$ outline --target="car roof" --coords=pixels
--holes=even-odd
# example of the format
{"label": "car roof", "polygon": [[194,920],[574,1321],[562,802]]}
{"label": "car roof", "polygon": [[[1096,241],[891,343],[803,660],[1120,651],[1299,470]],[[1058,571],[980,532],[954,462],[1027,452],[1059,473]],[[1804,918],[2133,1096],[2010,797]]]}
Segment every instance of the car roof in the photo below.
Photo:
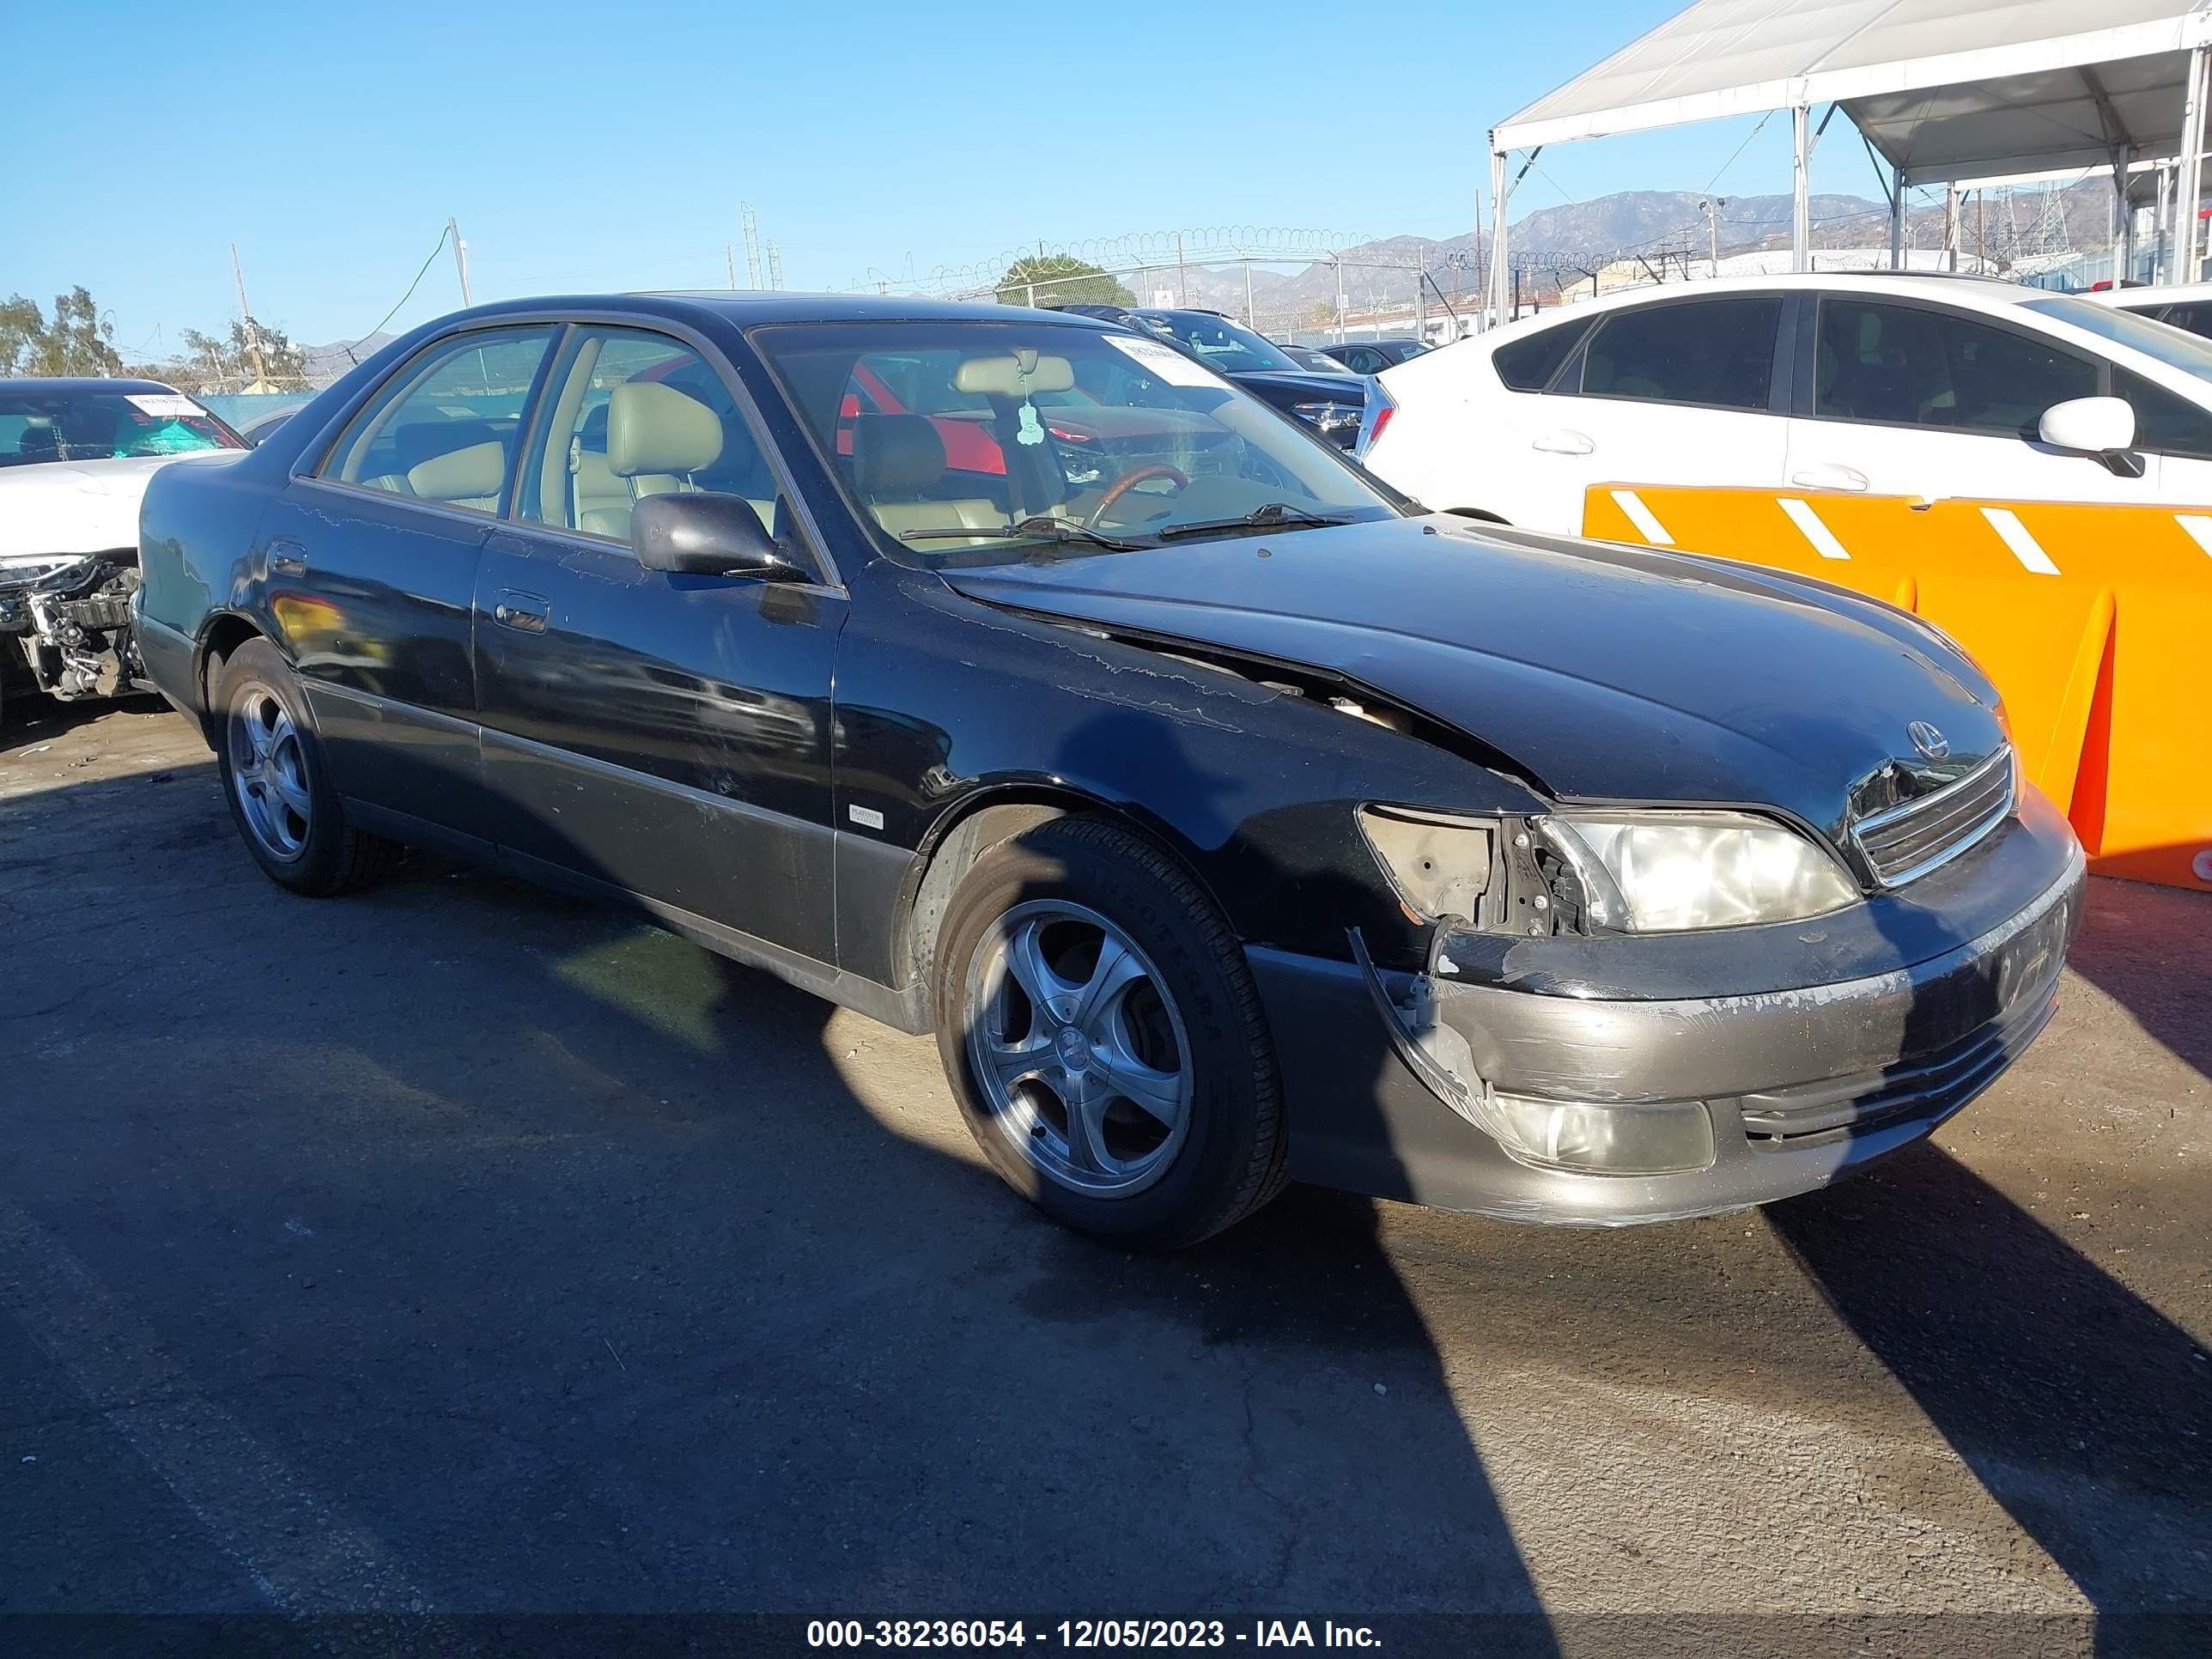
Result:
{"label": "car roof", "polygon": [[140,378],[76,376],[0,378],[0,392],[47,392],[175,393],[176,388],[163,383]]}
{"label": "car roof", "polygon": [[921,296],[716,290],[653,290],[615,295],[558,297],[505,302],[501,309],[555,310],[657,301],[673,301],[717,312],[742,328],[772,323],[814,323],[853,320],[879,321],[986,321],[1034,323],[1053,318],[1072,326],[1097,326],[1093,319],[1043,308],[976,301],[936,300]]}
{"label": "car roof", "polygon": [[2212,298],[2212,281],[2191,283],[2134,287],[2115,290],[2101,290],[2081,296],[2123,309],[2141,309],[2161,304],[2199,301]]}
{"label": "car roof", "polygon": [[[1767,294],[1792,291],[1878,293],[1886,295],[1909,295],[1938,302],[1989,308],[2055,297],[2051,291],[2028,288],[2010,282],[1965,273],[1881,270],[1795,272],[1692,279],[1686,282],[1638,285],[1609,290],[1593,299],[1574,301],[1516,320],[1505,326],[1519,331],[1633,306],[1732,294]],[[1483,337],[1496,337],[1502,331],[1494,329]]]}

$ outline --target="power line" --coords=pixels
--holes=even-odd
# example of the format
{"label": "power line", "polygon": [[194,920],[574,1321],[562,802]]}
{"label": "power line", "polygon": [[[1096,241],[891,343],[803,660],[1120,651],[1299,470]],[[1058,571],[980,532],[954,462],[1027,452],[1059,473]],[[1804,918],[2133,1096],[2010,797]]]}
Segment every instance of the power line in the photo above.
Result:
{"label": "power line", "polygon": [[432,264],[445,246],[453,229],[451,220],[441,232],[438,240],[399,300],[371,330],[344,349],[350,362],[357,364],[359,360],[356,354],[358,347],[383,329],[384,325],[408,302]]}

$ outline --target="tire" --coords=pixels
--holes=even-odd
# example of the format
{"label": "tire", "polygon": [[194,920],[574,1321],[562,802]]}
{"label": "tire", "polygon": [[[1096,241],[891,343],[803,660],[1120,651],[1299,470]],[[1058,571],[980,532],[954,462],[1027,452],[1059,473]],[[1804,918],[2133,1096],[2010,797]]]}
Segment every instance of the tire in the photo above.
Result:
{"label": "tire", "polygon": [[387,874],[402,851],[398,845],[349,824],[305,710],[305,701],[295,674],[275,647],[263,639],[241,643],[226,659],[216,677],[212,702],[217,725],[216,756],[225,797],[242,840],[265,874],[286,890],[309,896],[332,896],[369,886]]}
{"label": "tire", "polygon": [[1274,1196],[1285,1182],[1287,1148],[1274,1051],[1249,966],[1226,921],[1178,866],[1150,843],[1102,819],[1057,818],[985,850],[955,890],[939,937],[933,969],[939,1054],[964,1118],[991,1164],[1010,1185],[1063,1224],[1128,1248],[1161,1250],[1194,1243],[1243,1219]]}

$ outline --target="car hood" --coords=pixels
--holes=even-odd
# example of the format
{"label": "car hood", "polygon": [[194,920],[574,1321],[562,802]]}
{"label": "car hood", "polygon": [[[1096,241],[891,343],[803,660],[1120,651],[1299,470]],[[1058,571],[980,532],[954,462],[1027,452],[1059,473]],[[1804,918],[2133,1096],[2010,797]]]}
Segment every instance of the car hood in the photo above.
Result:
{"label": "car hood", "polygon": [[[1555,798],[1778,806],[1833,836],[1852,812],[1873,811],[1967,769],[2004,741],[1994,691],[1970,662],[1910,616],[1805,578],[1683,554],[1528,534],[1439,515],[944,573],[953,587],[979,601],[1328,671],[1418,708],[1502,755]],[[1939,768],[1916,752],[1908,728],[1918,720],[1939,728],[1951,749]]]}
{"label": "car hood", "polygon": [[85,554],[137,547],[139,507],[149,477],[166,465],[246,454],[243,450],[207,450],[173,455],[50,462],[0,467],[0,558],[21,555]]}
{"label": "car hood", "polygon": [[1363,377],[1302,371],[1243,371],[1231,377],[1238,384],[1257,391],[1270,389],[1312,401],[1335,401],[1364,406],[1366,386]]}

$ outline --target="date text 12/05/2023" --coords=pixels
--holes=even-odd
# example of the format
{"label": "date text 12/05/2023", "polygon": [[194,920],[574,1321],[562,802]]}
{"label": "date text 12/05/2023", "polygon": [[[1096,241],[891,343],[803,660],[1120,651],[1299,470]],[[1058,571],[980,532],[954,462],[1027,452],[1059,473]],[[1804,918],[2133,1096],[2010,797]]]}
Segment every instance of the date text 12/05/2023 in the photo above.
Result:
{"label": "date text 12/05/2023", "polygon": [[1301,1619],[1253,1620],[1249,1628],[1232,1628],[1223,1620],[1067,1619],[1032,1624],[1025,1620],[820,1620],[809,1621],[806,1644],[812,1648],[1022,1648],[1031,1644],[1074,1649],[1223,1648],[1235,1644],[1260,1648],[1375,1648],[1382,1644],[1370,1626]]}

